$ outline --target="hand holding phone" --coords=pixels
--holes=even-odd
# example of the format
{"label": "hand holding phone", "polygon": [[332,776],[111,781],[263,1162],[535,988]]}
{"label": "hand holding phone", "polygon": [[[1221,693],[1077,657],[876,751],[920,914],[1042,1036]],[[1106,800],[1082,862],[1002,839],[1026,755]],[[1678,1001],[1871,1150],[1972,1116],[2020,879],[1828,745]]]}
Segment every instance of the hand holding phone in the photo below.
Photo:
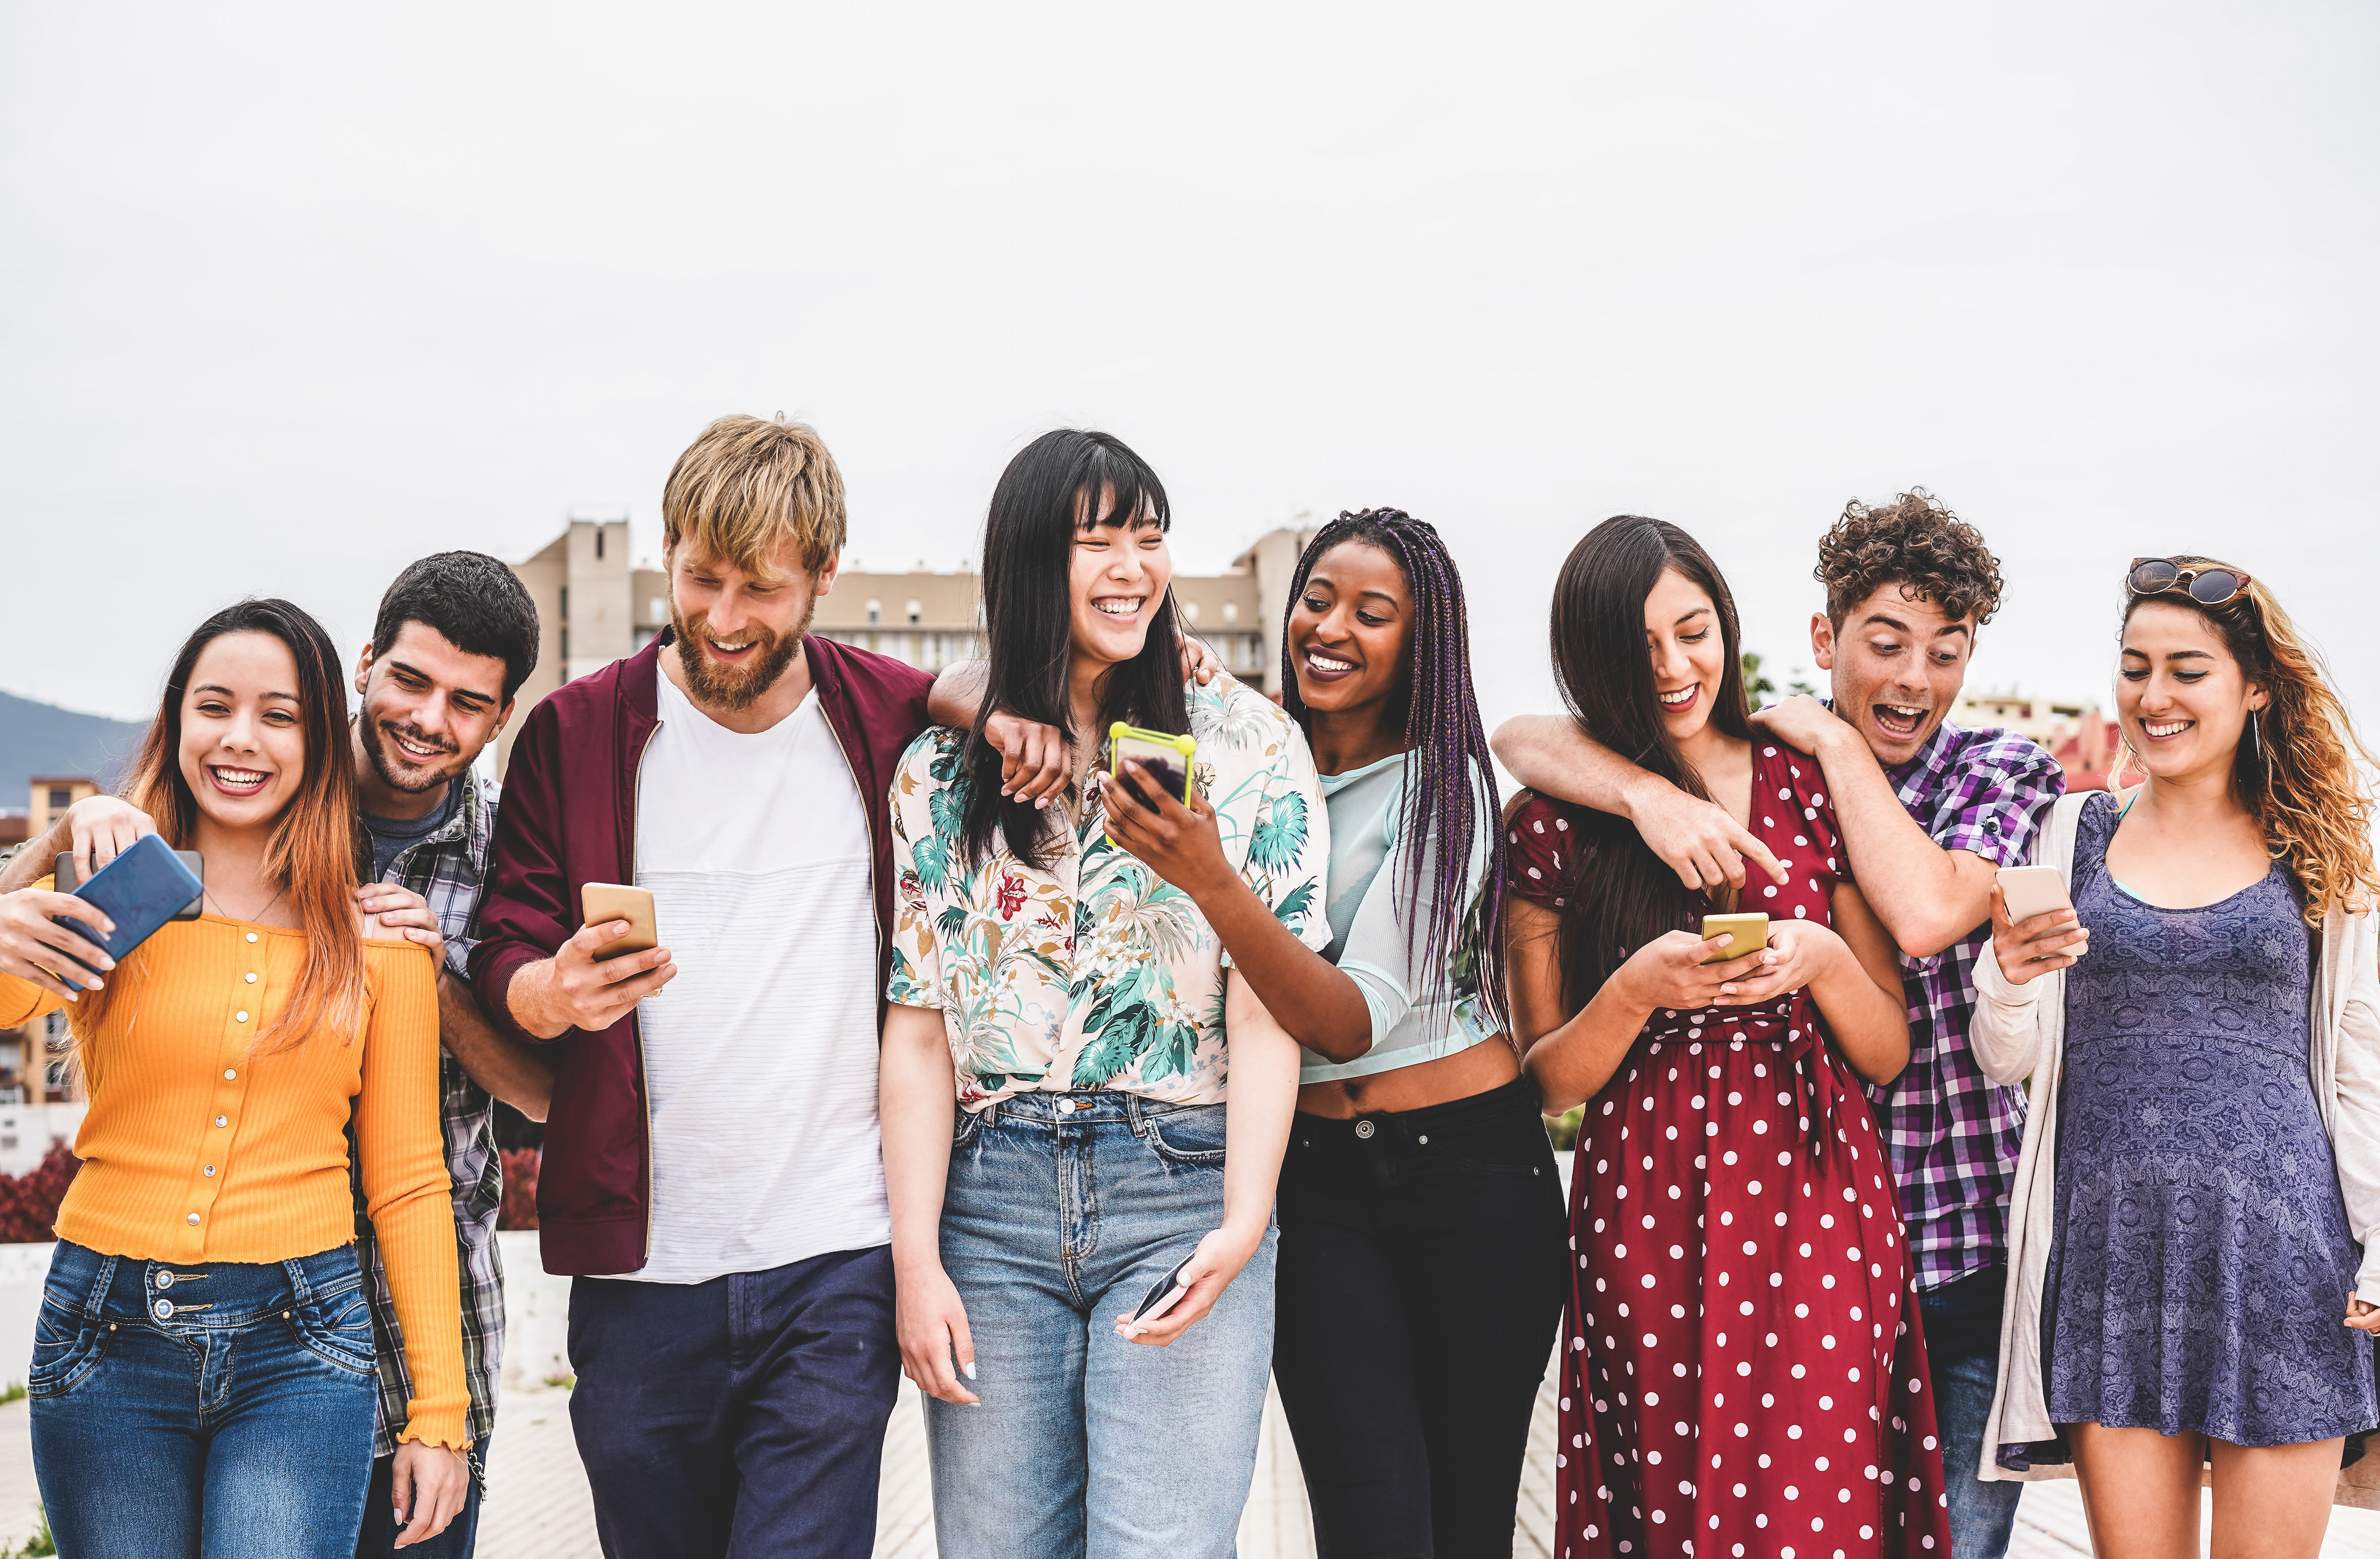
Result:
{"label": "hand holding phone", "polygon": [[1716,964],[1745,957],[1767,946],[1769,932],[1769,918],[1765,912],[1705,915],[1701,936],[1707,941],[1724,935],[1730,937],[1730,943],[1726,949],[1704,960],[1706,964]]}
{"label": "hand holding phone", "polygon": [[1127,1323],[1124,1335],[1129,1338],[1138,1336],[1148,1329],[1148,1324],[1170,1311],[1189,1290],[1183,1275],[1193,1257],[1186,1256],[1149,1288]]}
{"label": "hand holding phone", "polygon": [[[582,925],[550,959],[527,964],[515,974],[505,998],[514,1021],[534,1037],[555,1040],[574,1029],[599,1033],[625,1018],[642,999],[656,993],[677,973],[667,949],[657,944],[650,893],[645,889],[617,884],[587,884],[582,894],[582,910],[613,912]],[[638,943],[636,950],[622,950],[622,943]]]}
{"label": "hand holding phone", "polygon": [[1999,867],[1992,891],[1994,950],[2003,974],[2012,985],[2025,985],[2043,974],[2069,967],[2086,952],[2089,934],[2076,916],[2063,875],[2056,866]]}

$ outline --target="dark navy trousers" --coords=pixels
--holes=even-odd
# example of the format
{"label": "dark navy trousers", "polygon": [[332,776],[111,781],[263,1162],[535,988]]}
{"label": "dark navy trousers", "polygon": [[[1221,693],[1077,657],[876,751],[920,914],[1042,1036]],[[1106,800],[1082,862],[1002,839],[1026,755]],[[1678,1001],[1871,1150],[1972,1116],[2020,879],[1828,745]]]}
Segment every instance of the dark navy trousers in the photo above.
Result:
{"label": "dark navy trousers", "polygon": [[599,1537],[607,1559],[746,1559],[792,1553],[866,1559],[874,1547],[882,1445],[900,1376],[890,1249],[877,1246],[688,1286],[579,1276],[572,1288],[568,1348],[577,1379],[570,1404],[576,1439],[593,1493]]}

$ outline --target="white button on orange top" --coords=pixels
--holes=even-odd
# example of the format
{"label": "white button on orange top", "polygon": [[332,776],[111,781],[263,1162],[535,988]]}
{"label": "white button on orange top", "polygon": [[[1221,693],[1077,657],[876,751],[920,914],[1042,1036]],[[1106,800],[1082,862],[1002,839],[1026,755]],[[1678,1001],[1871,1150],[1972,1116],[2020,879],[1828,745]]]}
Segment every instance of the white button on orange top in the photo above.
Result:
{"label": "white button on orange top", "polygon": [[200,1221],[200,1215],[194,1212],[188,1215],[188,1223],[192,1226],[197,1226]]}
{"label": "white button on orange top", "polygon": [[255,983],[259,977],[256,973],[251,972],[245,974],[244,979],[246,983]]}
{"label": "white button on orange top", "polygon": [[227,1116],[218,1115],[214,1119],[214,1124],[218,1129],[227,1127]]}
{"label": "white button on orange top", "polygon": [[252,931],[246,934],[246,941],[252,944],[257,942],[259,939],[258,934]]}
{"label": "white button on orange top", "polygon": [[226,1081],[235,1080],[237,1074],[235,1070],[228,1069],[224,1072],[224,1076]]}
{"label": "white button on orange top", "polygon": [[235,1013],[236,1021],[245,1023],[249,1019],[249,1013],[245,1010],[239,1010]]}

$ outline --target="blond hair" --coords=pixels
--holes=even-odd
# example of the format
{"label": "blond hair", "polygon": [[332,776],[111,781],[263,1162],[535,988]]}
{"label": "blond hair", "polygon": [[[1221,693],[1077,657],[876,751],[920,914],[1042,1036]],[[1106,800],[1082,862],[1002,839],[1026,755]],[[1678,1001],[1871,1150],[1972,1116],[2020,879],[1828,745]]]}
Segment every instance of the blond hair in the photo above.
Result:
{"label": "blond hair", "polygon": [[788,541],[797,545],[807,571],[816,575],[844,546],[846,525],[845,493],[839,469],[817,431],[805,423],[784,421],[782,415],[774,421],[737,414],[713,421],[679,458],[665,485],[662,505],[664,550],[674,553],[685,542],[698,554],[763,576],[777,573],[777,556]]}
{"label": "blond hair", "polygon": [[[2192,610],[2208,619],[2250,683],[2265,690],[2269,703],[2258,713],[2256,739],[2241,741],[2234,759],[2234,788],[2260,820],[2270,855],[2292,874],[2303,892],[2305,921],[2317,927],[2334,904],[2354,913],[2371,908],[2380,888],[2372,845],[2372,799],[2365,791],[2356,760],[2373,764],[2344,704],[2330,687],[2322,659],[2263,583],[2252,580],[2243,592],[2219,606],[2207,607],[2179,589],[2129,598],[2124,621],[2142,604],[2155,603]],[[2170,559],[2180,569],[2204,570],[2232,566],[2195,555]],[[2110,773],[2121,773],[2136,758],[2128,737]]]}

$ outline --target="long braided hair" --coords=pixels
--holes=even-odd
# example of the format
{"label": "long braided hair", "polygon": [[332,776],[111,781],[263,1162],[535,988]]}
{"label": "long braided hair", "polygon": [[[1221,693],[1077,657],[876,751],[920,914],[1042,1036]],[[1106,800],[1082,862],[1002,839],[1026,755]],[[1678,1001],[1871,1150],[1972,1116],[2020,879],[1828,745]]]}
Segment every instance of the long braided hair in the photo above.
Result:
{"label": "long braided hair", "polygon": [[[1473,976],[1482,1006],[1500,1031],[1509,1033],[1501,923],[1507,864],[1499,796],[1471,674],[1465,599],[1457,566],[1433,526],[1393,508],[1343,513],[1321,528],[1303,551],[1292,579],[1281,637],[1283,707],[1311,736],[1312,716],[1299,694],[1290,624],[1318,560],[1342,543],[1362,542],[1398,561],[1413,598],[1408,661],[1390,706],[1390,717],[1402,720],[1409,764],[1399,837],[1407,842],[1407,880],[1394,900],[1411,954],[1418,944],[1430,985],[1420,994],[1426,1005],[1450,997],[1460,968]],[[1484,830],[1491,856],[1476,902],[1464,900],[1476,835]],[[1427,906],[1426,914],[1409,912],[1408,906]]]}

